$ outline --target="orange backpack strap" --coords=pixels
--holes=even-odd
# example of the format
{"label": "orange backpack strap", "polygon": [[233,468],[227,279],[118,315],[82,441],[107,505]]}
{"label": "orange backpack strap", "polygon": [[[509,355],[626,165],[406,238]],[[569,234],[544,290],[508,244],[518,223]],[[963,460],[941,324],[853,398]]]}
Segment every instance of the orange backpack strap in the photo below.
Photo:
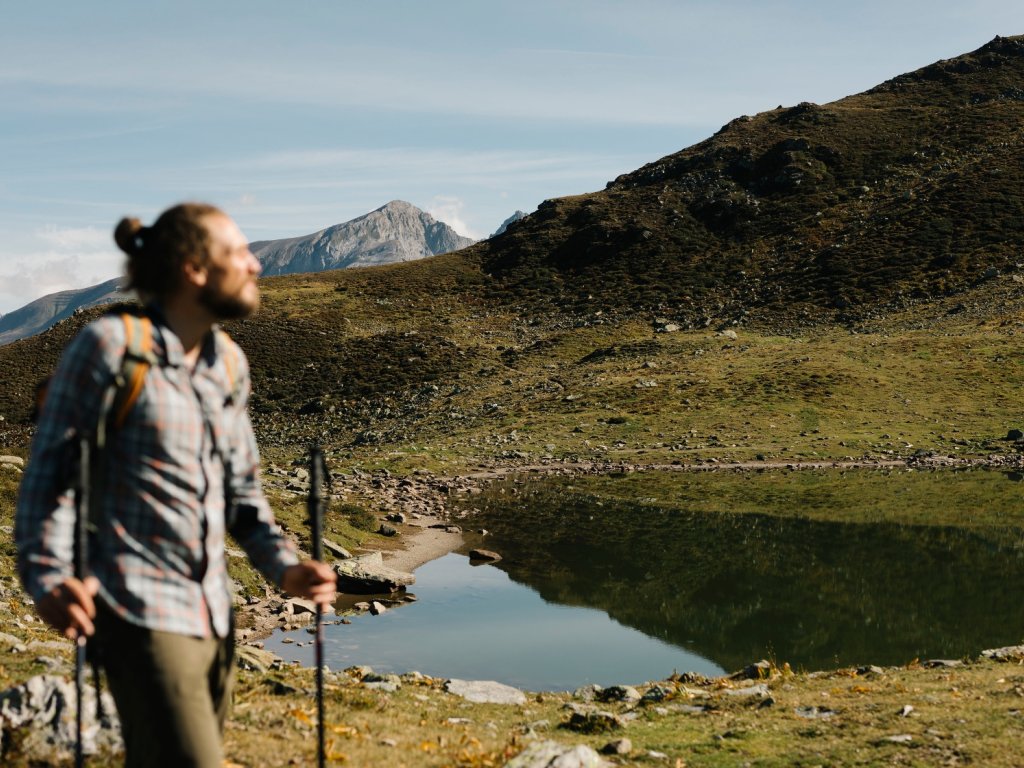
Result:
{"label": "orange backpack strap", "polygon": [[227,393],[225,405],[237,403],[241,395],[242,385],[241,378],[239,374],[240,362],[238,349],[227,333],[218,327],[215,331],[217,338],[217,350],[224,362],[227,381]]}
{"label": "orange backpack strap", "polygon": [[123,313],[121,317],[125,325],[126,346],[121,370],[116,379],[116,389],[110,411],[110,424],[114,430],[122,427],[142,390],[148,369],[157,362],[153,349],[153,322],[148,316]]}

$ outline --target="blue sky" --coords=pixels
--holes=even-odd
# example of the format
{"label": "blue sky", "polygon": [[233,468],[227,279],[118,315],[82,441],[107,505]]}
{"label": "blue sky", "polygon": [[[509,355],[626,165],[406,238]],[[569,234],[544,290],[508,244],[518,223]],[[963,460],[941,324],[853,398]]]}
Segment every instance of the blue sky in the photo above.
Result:
{"label": "blue sky", "polygon": [[597,190],[614,177],[705,138],[732,118],[802,101],[829,102],[921,66],[975,49],[997,35],[1024,34],[1024,7],[1019,0],[863,0],[859,3],[731,0],[394,0],[356,3],[343,0],[130,0],[40,0],[34,3],[5,3],[0,49],[0,314],[56,290],[89,285],[119,274],[121,262],[109,235],[120,216],[135,215],[148,222],[166,206],[184,199],[208,200],[230,212],[252,240],[299,236],[354,218],[395,199],[406,199],[470,236],[484,237],[516,209],[532,212],[543,199]]}

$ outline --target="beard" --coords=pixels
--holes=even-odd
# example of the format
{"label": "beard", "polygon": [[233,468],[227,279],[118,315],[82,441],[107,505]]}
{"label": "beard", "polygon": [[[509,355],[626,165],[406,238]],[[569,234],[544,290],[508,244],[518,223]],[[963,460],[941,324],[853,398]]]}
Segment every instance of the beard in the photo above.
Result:
{"label": "beard", "polygon": [[207,283],[202,289],[198,298],[200,305],[209,311],[220,320],[226,320],[243,319],[251,315],[259,306],[258,294],[255,300],[247,300],[240,293],[235,295],[227,295],[221,292],[218,287]]}

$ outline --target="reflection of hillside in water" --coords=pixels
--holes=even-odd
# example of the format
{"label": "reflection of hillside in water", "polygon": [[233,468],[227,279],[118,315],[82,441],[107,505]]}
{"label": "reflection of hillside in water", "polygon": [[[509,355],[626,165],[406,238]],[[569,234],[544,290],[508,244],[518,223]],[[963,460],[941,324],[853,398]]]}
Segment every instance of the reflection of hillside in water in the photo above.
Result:
{"label": "reflection of hillside in water", "polygon": [[1007,529],[979,531],[945,527],[824,523],[751,514],[695,514],[637,506],[594,505],[594,501],[548,482],[521,487],[531,489],[517,496],[492,493],[474,500],[482,511],[480,523],[492,533],[487,546],[504,554],[499,567],[552,602],[600,608],[619,622],[693,651],[730,670],[768,655],[796,666],[819,668],[840,664],[898,664],[917,658],[956,658],[989,647],[1018,643],[1024,635],[1024,616],[1018,608],[1024,597],[1024,560],[1018,547],[1019,531]]}

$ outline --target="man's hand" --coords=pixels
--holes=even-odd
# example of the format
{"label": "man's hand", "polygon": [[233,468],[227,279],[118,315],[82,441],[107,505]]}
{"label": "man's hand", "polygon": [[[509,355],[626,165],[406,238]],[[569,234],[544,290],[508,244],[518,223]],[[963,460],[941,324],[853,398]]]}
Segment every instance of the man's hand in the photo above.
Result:
{"label": "man's hand", "polygon": [[336,596],[336,574],[327,564],[312,560],[308,560],[288,567],[285,571],[281,585],[284,591],[292,595],[309,599],[323,606],[328,606],[332,604]]}
{"label": "man's hand", "polygon": [[81,635],[90,636],[95,632],[92,619],[96,616],[94,597],[98,593],[99,581],[94,577],[88,577],[83,581],[70,577],[45,595],[37,604],[36,608],[41,618],[70,639],[76,639]]}

